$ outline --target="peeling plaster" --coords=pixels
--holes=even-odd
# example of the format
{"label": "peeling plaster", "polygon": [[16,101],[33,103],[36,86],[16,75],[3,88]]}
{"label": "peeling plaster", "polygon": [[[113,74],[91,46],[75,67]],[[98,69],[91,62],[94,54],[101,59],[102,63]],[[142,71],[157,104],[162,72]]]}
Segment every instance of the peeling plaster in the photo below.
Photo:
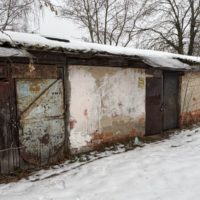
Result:
{"label": "peeling plaster", "polygon": [[[79,148],[86,145],[88,140],[89,142],[92,138],[91,133],[98,127],[98,123],[99,119],[98,119],[100,107],[101,104],[100,97],[97,91],[98,89],[95,78],[93,77],[91,73],[79,67],[74,66],[70,71],[69,74],[69,79],[71,83],[71,93],[70,110],[70,114],[76,121],[76,123],[70,133],[70,139],[71,147],[74,148]],[[86,109],[87,111],[87,117],[84,115]]]}
{"label": "peeling plaster", "polygon": [[179,89],[180,93],[179,98],[180,112],[183,113],[193,112],[199,109],[200,109],[200,104],[198,103],[200,99],[200,92],[199,94],[200,88],[200,83],[199,74],[197,73],[188,73],[183,76],[182,75],[182,80],[180,85],[179,83]]}
{"label": "peeling plaster", "polygon": [[91,136],[86,133],[88,132],[84,132],[82,131],[78,132],[76,131],[75,133],[75,130],[72,130],[70,134],[70,141],[73,148],[81,149],[80,148],[80,147],[85,146],[86,146],[87,142],[90,142],[91,140]]}
{"label": "peeling plaster", "polygon": [[[97,130],[99,134],[102,133],[103,129],[107,127],[112,127],[113,123],[120,122],[128,123],[136,121],[140,118],[145,118],[145,89],[139,88],[139,78],[145,78],[145,73],[140,69],[128,69],[105,67],[73,66],[69,73],[69,79],[71,83],[71,90],[70,113],[73,119],[77,122],[71,131],[70,138],[71,148],[77,148],[79,149],[87,144],[92,138],[92,133]],[[116,131],[115,134],[120,133]]]}

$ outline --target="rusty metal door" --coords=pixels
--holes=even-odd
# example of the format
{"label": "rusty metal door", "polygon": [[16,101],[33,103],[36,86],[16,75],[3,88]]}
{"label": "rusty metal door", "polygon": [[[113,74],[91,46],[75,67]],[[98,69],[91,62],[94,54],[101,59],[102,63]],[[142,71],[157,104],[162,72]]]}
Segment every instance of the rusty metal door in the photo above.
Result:
{"label": "rusty metal door", "polygon": [[18,112],[17,110],[20,124],[19,137],[20,146],[24,146],[20,150],[20,154],[23,159],[30,163],[40,165],[44,165],[50,163],[50,159],[55,156],[59,156],[57,154],[60,149],[63,148],[64,140],[64,133],[65,129],[64,122],[64,113],[63,90],[63,84],[62,79],[16,79],[17,106]]}
{"label": "rusty metal door", "polygon": [[166,130],[176,128],[178,127],[178,85],[178,72],[165,72],[163,78],[163,104],[164,108],[163,121],[163,130]]}
{"label": "rusty metal door", "polygon": [[150,135],[160,134],[162,131],[162,88],[162,79],[158,78],[152,78],[148,77],[150,78],[146,78],[146,120],[145,135],[149,136]]}

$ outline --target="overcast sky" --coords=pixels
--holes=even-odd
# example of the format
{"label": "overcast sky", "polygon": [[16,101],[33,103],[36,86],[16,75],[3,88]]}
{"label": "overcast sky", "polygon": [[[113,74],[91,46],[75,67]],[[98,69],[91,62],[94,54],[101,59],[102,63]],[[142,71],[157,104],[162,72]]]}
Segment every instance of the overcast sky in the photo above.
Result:
{"label": "overcast sky", "polygon": [[[40,28],[40,34],[43,35],[48,35],[57,37],[70,39],[73,40],[77,38],[81,38],[82,33],[83,34],[81,30],[77,28],[77,26],[73,23],[67,20],[57,18],[54,12],[51,12],[49,8],[45,8],[44,17],[45,18],[41,19]],[[56,1],[54,0],[52,2],[56,3]]]}

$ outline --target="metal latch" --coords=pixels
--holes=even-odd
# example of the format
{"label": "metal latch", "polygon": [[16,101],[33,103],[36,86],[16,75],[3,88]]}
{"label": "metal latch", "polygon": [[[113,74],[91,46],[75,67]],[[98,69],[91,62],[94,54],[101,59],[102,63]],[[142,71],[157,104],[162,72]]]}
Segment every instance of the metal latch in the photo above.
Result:
{"label": "metal latch", "polygon": [[10,126],[17,128],[15,127],[19,126],[19,122],[17,122],[13,119],[10,119],[8,123],[9,125]]}

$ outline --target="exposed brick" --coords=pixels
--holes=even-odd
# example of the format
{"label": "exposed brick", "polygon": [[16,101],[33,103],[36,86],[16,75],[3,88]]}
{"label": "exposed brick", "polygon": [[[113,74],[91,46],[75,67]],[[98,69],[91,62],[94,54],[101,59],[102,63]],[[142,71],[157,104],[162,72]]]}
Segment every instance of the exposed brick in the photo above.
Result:
{"label": "exposed brick", "polygon": [[141,136],[141,132],[137,132],[136,134],[135,132],[135,136]]}
{"label": "exposed brick", "polygon": [[144,118],[139,119],[139,122],[143,122],[144,120]]}
{"label": "exposed brick", "polygon": [[135,135],[134,132],[130,132],[129,136],[132,137],[136,136]]}
{"label": "exposed brick", "polygon": [[133,137],[134,136],[136,135],[134,134],[136,131],[136,129],[132,129],[132,132],[131,130],[129,136]]}
{"label": "exposed brick", "polygon": [[198,115],[200,115],[200,110],[197,110],[195,113]]}
{"label": "exposed brick", "polygon": [[193,123],[195,123],[199,121],[200,121],[200,109],[197,110],[192,112],[182,113],[179,118],[180,121],[179,122],[181,126],[184,125],[189,125]]}
{"label": "exposed brick", "polygon": [[133,134],[136,130],[137,129],[132,129]]}
{"label": "exposed brick", "polygon": [[102,139],[104,135],[105,134],[95,134],[94,137],[94,139]]}
{"label": "exposed brick", "polygon": [[187,116],[189,114],[187,113],[183,113],[182,116],[183,118]]}
{"label": "exposed brick", "polygon": [[109,139],[105,138],[103,140],[104,143],[109,142],[113,139]]}
{"label": "exposed brick", "polygon": [[196,101],[196,98],[193,98],[193,101]]}
{"label": "exposed brick", "polygon": [[121,139],[121,136],[115,136],[110,139],[112,140],[117,140]]}
{"label": "exposed brick", "polygon": [[145,131],[143,131],[142,133],[141,131],[141,136],[144,136],[145,135]]}
{"label": "exposed brick", "polygon": [[199,118],[199,115],[192,115],[192,118]]}
{"label": "exposed brick", "polygon": [[105,133],[105,137],[109,137],[113,136],[113,133],[111,132],[107,132],[109,133]]}
{"label": "exposed brick", "polygon": [[117,140],[118,138],[117,137],[113,137],[112,140]]}

